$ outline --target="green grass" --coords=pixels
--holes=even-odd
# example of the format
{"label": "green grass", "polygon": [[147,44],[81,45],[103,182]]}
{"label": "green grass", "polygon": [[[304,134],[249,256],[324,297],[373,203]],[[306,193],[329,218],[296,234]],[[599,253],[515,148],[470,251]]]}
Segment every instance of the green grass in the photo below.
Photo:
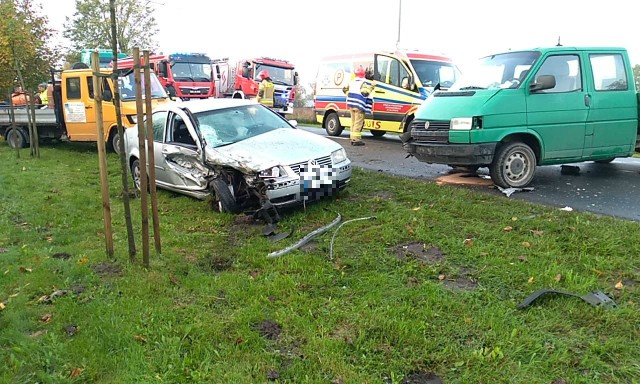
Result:
{"label": "green grass", "polygon": [[[351,185],[335,200],[323,201],[285,214],[278,228],[298,227],[294,236],[274,244],[262,236],[261,227],[229,215],[210,212],[205,202],[163,191],[158,192],[163,255],[152,254],[150,271],[128,261],[126,234],[119,191],[120,179],[117,155],[109,154],[109,177],[118,273],[101,274],[109,264],[105,251],[97,157],[94,144],[65,144],[43,147],[41,159],[31,159],[25,149],[20,158],[0,141],[0,301],[0,383],[266,383],[413,383],[419,373],[434,372],[447,383],[550,383],[563,378],[568,383],[634,383],[640,379],[639,307],[640,239],[638,224],[519,202],[503,196],[355,170]],[[328,258],[332,231],[320,237],[310,247],[270,260],[265,255],[286,246],[335,218],[335,212],[341,212],[345,220],[374,215],[378,220],[348,223],[339,230],[334,246],[335,260]],[[576,298],[550,297],[524,311],[515,308],[530,292],[549,287],[579,293],[602,289],[617,301],[618,309],[595,308]],[[443,256],[426,263],[411,255],[397,257],[397,249],[414,241],[441,251]],[[141,249],[139,199],[132,200],[137,247]],[[70,291],[48,304],[38,303],[39,298],[60,288]],[[77,325],[77,333],[68,336],[65,326]],[[68,253],[69,260],[52,257],[57,253]]]}

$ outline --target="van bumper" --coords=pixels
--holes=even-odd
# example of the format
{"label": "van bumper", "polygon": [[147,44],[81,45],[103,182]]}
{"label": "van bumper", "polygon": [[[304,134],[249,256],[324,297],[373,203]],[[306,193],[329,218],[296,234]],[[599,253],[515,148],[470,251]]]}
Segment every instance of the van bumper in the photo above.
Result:
{"label": "van bumper", "polygon": [[422,162],[441,164],[470,165],[489,165],[492,161],[497,143],[459,144],[439,144],[429,143],[411,142],[403,144],[404,149]]}

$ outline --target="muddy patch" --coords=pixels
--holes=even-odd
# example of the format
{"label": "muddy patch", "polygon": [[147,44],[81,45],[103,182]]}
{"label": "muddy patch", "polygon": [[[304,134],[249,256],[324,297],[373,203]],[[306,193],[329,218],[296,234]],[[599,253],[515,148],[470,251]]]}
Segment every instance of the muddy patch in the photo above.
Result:
{"label": "muddy patch", "polygon": [[395,194],[391,193],[393,192],[385,191],[378,191],[373,194],[373,198],[377,200],[379,199],[386,200],[391,200],[395,199]]}
{"label": "muddy patch", "polygon": [[425,373],[411,373],[406,375],[403,379],[401,383],[404,384],[443,384],[442,379],[435,374],[436,373],[429,372]]}
{"label": "muddy patch", "polygon": [[227,239],[228,244],[231,246],[240,246],[248,239],[261,232],[264,225],[264,223],[258,221],[249,215],[235,215],[229,228]]}
{"label": "muddy patch", "polygon": [[98,263],[100,264],[95,264],[90,267],[98,276],[102,278],[106,278],[117,277],[122,276],[122,268],[114,263]]}
{"label": "muddy patch", "polygon": [[272,320],[265,320],[253,325],[252,328],[256,331],[263,337],[269,340],[277,340],[282,332],[282,327],[276,322]]}
{"label": "muddy patch", "polygon": [[70,258],[71,258],[71,254],[64,252],[53,253],[52,257],[56,259],[67,260]]}
{"label": "muddy patch", "polygon": [[472,276],[472,270],[465,268],[461,268],[459,274],[450,276],[442,275],[438,277],[439,282],[449,289],[453,291],[468,291],[477,289],[479,285],[476,280]]}
{"label": "muddy patch", "polygon": [[436,178],[436,184],[441,185],[445,184],[448,185],[465,185],[470,186],[489,187],[493,186],[493,182],[490,178],[486,179],[484,175],[480,175],[473,173],[453,173]]}
{"label": "muddy patch", "polygon": [[228,257],[217,255],[212,256],[212,257],[205,259],[205,266],[211,270],[216,272],[220,272],[225,271],[231,269],[233,263],[233,259]]}
{"label": "muddy patch", "polygon": [[410,243],[399,245],[394,248],[393,252],[398,259],[402,261],[409,259],[414,259],[423,263],[430,264],[434,264],[442,262],[446,256],[440,248],[433,246],[428,246],[424,243],[418,242],[410,242]]}
{"label": "muddy patch", "polygon": [[320,244],[317,241],[313,240],[305,244],[299,248],[302,252],[309,253],[311,253],[319,249],[320,248]]}

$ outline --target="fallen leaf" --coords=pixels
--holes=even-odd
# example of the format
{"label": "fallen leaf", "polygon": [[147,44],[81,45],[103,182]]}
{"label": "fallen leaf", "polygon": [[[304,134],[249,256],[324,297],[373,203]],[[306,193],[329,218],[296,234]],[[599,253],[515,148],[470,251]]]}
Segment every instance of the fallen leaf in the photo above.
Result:
{"label": "fallen leaf", "polygon": [[518,259],[522,262],[527,261],[527,257],[523,255],[519,256]]}
{"label": "fallen leaf", "polygon": [[25,273],[31,273],[32,271],[32,269],[30,268],[22,267],[22,266],[19,268],[20,272]]}
{"label": "fallen leaf", "polygon": [[614,288],[618,290],[620,290],[624,288],[624,283],[623,285],[622,281],[619,281],[619,282],[615,284]]}
{"label": "fallen leaf", "polygon": [[515,217],[515,216],[510,219],[513,221],[517,221],[518,219],[518,217]]}
{"label": "fallen leaf", "polygon": [[538,236],[540,236],[544,234],[544,231],[542,230],[532,230],[530,231],[533,235]]}
{"label": "fallen leaf", "polygon": [[447,277],[443,274],[439,274],[441,275],[438,275],[438,280],[442,281],[443,280]]}
{"label": "fallen leaf", "polygon": [[561,274],[557,274],[555,277],[555,281],[558,282],[560,282],[562,280],[562,276]]}
{"label": "fallen leaf", "polygon": [[420,207],[415,207],[417,208],[413,208],[412,211],[418,211],[422,208]]}
{"label": "fallen leaf", "polygon": [[243,337],[239,336],[236,339],[235,344],[238,345],[244,343],[244,341]]}
{"label": "fallen leaf", "polygon": [[513,227],[511,226],[507,226],[503,228],[503,231],[508,232],[512,231],[513,229]]}
{"label": "fallen leaf", "polygon": [[86,257],[83,257],[79,259],[78,262],[80,264],[84,264],[88,262],[90,260]]}
{"label": "fallen leaf", "polygon": [[463,245],[467,246],[468,247],[474,246],[473,245],[473,239],[467,238],[463,241]]}
{"label": "fallen leaf", "polygon": [[12,294],[8,297],[10,298],[14,298],[18,296],[19,294],[20,293],[16,293]]}
{"label": "fallen leaf", "polygon": [[597,269],[593,269],[593,273],[594,272],[599,276],[600,276],[604,274],[604,272]]}
{"label": "fallen leaf", "polygon": [[415,233],[415,232],[412,228],[411,226],[407,225],[406,228],[407,229],[409,234],[412,235],[416,234]]}
{"label": "fallen leaf", "polygon": [[525,241],[523,243],[522,241],[522,246],[527,247],[527,248],[531,246],[531,244],[529,242]]}
{"label": "fallen leaf", "polygon": [[52,319],[52,314],[49,313],[44,315],[40,318],[41,323],[42,322],[47,323],[51,321]]}
{"label": "fallen leaf", "polygon": [[180,285],[179,281],[176,276],[172,274],[172,275],[169,276],[170,283],[175,286],[179,286]]}
{"label": "fallen leaf", "polygon": [[489,255],[489,253],[485,252],[481,252],[480,255],[481,256],[485,257]]}
{"label": "fallen leaf", "polygon": [[26,171],[27,169],[27,168],[23,166],[22,169],[22,171]]}
{"label": "fallen leaf", "polygon": [[2,302],[0,302],[0,310],[4,310],[6,307],[6,305]]}
{"label": "fallen leaf", "polygon": [[134,335],[134,340],[144,343],[148,342],[147,341],[145,337],[140,335]]}
{"label": "fallen leaf", "polygon": [[533,283],[534,281],[534,277],[531,277],[528,279],[528,283]]}
{"label": "fallen leaf", "polygon": [[470,324],[472,323],[472,318],[465,318],[464,321],[465,319],[465,323]]}
{"label": "fallen leaf", "polygon": [[83,371],[83,369],[81,368],[76,368],[72,370],[69,376],[69,378],[74,378],[80,375]]}

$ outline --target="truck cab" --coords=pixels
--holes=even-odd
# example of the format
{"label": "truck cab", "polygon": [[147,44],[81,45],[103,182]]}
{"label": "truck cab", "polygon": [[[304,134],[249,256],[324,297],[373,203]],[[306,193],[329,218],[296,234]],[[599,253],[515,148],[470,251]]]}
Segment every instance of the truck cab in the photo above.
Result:
{"label": "truck cab", "polygon": [[582,48],[559,46],[501,53],[483,57],[473,70],[467,72],[445,93],[436,91],[418,110],[409,130],[402,138],[405,150],[423,162],[475,168],[488,166],[493,183],[501,187],[524,187],[532,181],[537,166],[587,161],[606,163],[618,157],[632,156],[635,150],[638,131],[638,102],[633,74],[626,50],[622,48]]}

